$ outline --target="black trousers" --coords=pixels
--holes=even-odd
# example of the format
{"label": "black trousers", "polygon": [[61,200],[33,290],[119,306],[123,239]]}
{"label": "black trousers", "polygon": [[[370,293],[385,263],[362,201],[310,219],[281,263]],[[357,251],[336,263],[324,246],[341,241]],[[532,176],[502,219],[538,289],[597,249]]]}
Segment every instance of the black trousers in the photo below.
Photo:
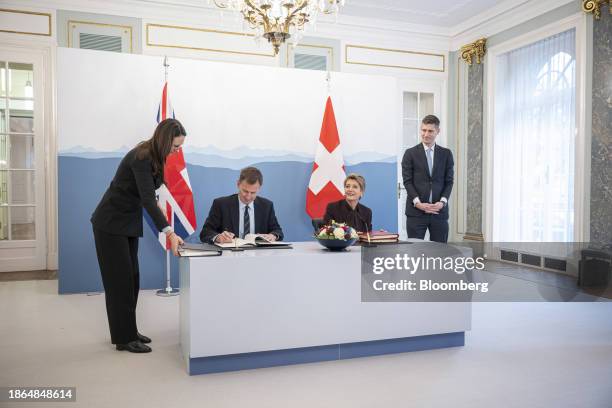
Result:
{"label": "black trousers", "polygon": [[439,215],[427,214],[419,216],[407,216],[406,227],[407,234],[409,238],[424,239],[426,231],[429,230],[430,238],[431,241],[446,243],[448,239],[449,226],[447,219],[440,219]]}
{"label": "black trousers", "polygon": [[137,339],[136,310],[139,288],[138,241],[138,237],[129,237],[109,234],[94,228],[94,236],[97,256],[105,292],[106,306],[112,344],[124,344]]}

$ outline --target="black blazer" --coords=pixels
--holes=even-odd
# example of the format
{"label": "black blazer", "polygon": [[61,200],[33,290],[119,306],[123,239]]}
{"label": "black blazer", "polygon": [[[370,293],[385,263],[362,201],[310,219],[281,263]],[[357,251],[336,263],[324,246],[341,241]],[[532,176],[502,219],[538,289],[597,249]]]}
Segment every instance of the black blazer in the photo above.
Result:
{"label": "black blazer", "polygon": [[328,204],[326,210],[324,217],[324,223],[328,224],[333,220],[341,223],[345,223],[360,232],[372,231],[372,213],[371,209],[359,203],[355,209],[352,209],[345,199],[344,199]]}
{"label": "black blazer", "polygon": [[140,160],[136,158],[136,148],[133,148],[121,161],[114,177],[91,217],[91,222],[95,228],[110,234],[133,237],[143,236],[142,207],[146,209],[159,231],[163,229],[169,225],[163,213],[157,205],[155,190],[161,186],[162,182],[161,176],[153,177],[153,169],[151,161],[147,159]]}
{"label": "black blazer", "polygon": [[[436,144],[434,150],[434,160],[432,173],[430,176],[427,162],[427,158],[423,144],[419,143],[418,145],[406,150],[402,160],[402,173],[404,186],[407,192],[406,208],[405,213],[408,216],[419,216],[426,213],[414,207],[413,201],[417,196],[423,204],[429,202],[430,189],[432,193],[432,202],[435,203],[439,201],[444,197],[449,200],[454,181],[454,164],[452,152],[448,149]],[[439,213],[439,217],[443,219],[448,219],[448,204]]]}
{"label": "black blazer", "polygon": [[[239,231],[239,212],[238,194],[217,198],[213,202],[208,216],[200,233],[200,241],[207,243],[213,243],[213,238],[224,231],[229,231],[238,237]],[[284,235],[276,217],[272,201],[262,197],[257,197],[254,201],[255,221],[255,233],[260,234],[266,234],[270,233],[276,235],[279,241],[283,239]]]}

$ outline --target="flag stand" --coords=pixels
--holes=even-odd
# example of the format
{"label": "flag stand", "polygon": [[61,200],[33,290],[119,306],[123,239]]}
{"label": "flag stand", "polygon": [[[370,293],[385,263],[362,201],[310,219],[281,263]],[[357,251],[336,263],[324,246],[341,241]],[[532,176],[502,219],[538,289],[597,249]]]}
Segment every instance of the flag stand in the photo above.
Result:
{"label": "flag stand", "polygon": [[179,289],[175,288],[172,288],[170,280],[170,255],[169,250],[166,250],[166,288],[164,289],[157,290],[156,294],[159,296],[166,297],[175,296],[179,294]]}
{"label": "flag stand", "polygon": [[[168,70],[169,66],[167,56],[164,56],[163,64],[164,70],[164,89],[162,93],[162,100],[159,107],[157,121],[158,123],[170,117],[174,118],[174,112],[167,97],[167,93]],[[171,281],[170,254],[168,247],[167,237],[165,237],[165,245],[161,244],[166,248],[166,285],[165,289],[156,290],[156,295],[164,297],[169,297],[179,295],[179,289],[171,287]],[[195,215],[193,215],[193,225],[187,225],[187,232],[188,234],[192,233],[195,228]],[[182,163],[182,167],[186,170],[182,151],[179,151],[180,156],[179,156]],[[172,226],[173,213],[166,214],[168,221]],[[189,186],[189,194],[192,195],[190,184]],[[172,193],[166,189],[168,194],[172,197]],[[186,178],[186,174],[181,177]],[[189,183],[188,178],[187,179],[187,186]],[[192,196],[190,200],[194,200]]]}

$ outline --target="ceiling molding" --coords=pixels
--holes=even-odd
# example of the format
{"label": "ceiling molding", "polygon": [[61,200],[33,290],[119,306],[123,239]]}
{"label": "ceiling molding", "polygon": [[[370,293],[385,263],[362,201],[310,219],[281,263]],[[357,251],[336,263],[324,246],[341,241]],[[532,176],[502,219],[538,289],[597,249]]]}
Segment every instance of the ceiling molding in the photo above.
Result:
{"label": "ceiling molding", "polygon": [[529,2],[531,0],[505,0],[493,7],[476,14],[463,22],[452,27],[450,36],[455,37],[465,32],[475,28],[493,18],[504,15],[512,10],[522,6]]}
{"label": "ceiling molding", "polygon": [[[336,24],[355,27],[360,27],[380,30],[382,28],[386,31],[399,32],[407,34],[433,35],[443,37],[449,39],[451,35],[451,30],[446,27],[442,27],[420,24],[407,23],[395,20],[388,20],[369,18],[339,14],[337,20]],[[331,23],[336,20],[328,17],[327,21]],[[318,22],[327,20],[319,18]]]}
{"label": "ceiling molding", "polygon": [[[398,20],[382,20],[348,15],[340,13],[337,21],[324,17],[319,19],[316,29],[309,29],[305,35],[338,38],[349,41],[368,39],[390,45],[397,44],[405,44],[412,49],[418,44],[422,50],[457,51],[461,46],[484,36],[489,37],[556,8],[577,0],[506,0],[501,3],[480,13],[458,25],[450,27],[404,23]],[[220,15],[228,16],[235,13],[222,12],[213,5],[209,5],[207,0],[7,0],[2,4],[38,9],[57,10],[57,9],[132,17],[150,21],[178,23],[185,25],[223,29],[242,30],[241,18],[227,17],[220,21]]]}
{"label": "ceiling molding", "polygon": [[[353,1],[348,2],[344,7],[348,10],[356,9],[377,10],[381,10],[399,13],[414,13],[425,16],[437,17],[442,16],[447,16],[452,14],[457,10],[466,5],[471,0],[465,0],[461,2],[457,2],[451,7],[441,9],[437,9],[434,11],[428,11],[422,8],[414,9],[416,8],[411,8],[387,6],[376,3],[356,3]],[[348,13],[349,15],[353,14]]]}
{"label": "ceiling molding", "polygon": [[[484,37],[488,38],[494,35],[523,23],[547,12],[572,2],[573,0],[512,0],[503,3],[499,6],[501,10],[491,10],[482,13],[467,22],[452,33],[451,47],[450,51],[455,51],[459,49],[464,45],[474,41],[479,38]],[[517,3],[513,8],[512,2]]]}

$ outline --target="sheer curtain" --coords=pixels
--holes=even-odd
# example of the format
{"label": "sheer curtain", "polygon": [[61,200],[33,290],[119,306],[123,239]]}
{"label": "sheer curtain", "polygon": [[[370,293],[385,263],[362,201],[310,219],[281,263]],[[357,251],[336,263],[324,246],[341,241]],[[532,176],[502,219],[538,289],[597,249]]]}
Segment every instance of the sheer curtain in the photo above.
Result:
{"label": "sheer curtain", "polygon": [[493,143],[494,194],[493,199],[493,240],[497,242],[569,242],[573,241],[574,219],[574,169],[576,76],[575,71],[575,30],[572,29],[498,56],[495,62],[495,113]]}

